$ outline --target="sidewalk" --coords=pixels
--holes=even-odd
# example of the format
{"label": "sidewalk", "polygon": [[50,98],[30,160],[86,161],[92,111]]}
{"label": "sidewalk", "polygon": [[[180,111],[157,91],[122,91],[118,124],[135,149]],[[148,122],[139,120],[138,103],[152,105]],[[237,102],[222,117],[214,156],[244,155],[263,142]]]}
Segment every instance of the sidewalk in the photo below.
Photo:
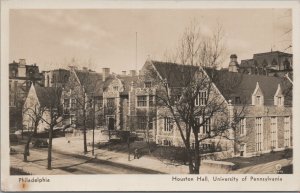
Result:
{"label": "sidewalk", "polygon": [[[152,158],[148,156],[143,156],[138,159],[133,159],[133,154],[130,155],[130,161],[128,161],[128,155],[127,153],[111,151],[100,149],[95,148],[95,154],[94,158],[110,161],[135,167],[139,167],[157,171],[164,173],[171,174],[187,174],[189,170],[188,171],[188,166],[184,165],[175,165],[168,162],[164,162],[155,158]],[[81,135],[80,137],[64,138],[65,137],[59,138],[55,138],[53,141],[53,148],[55,151],[59,151],[71,154],[75,154],[89,157],[93,157],[91,150],[92,150],[91,146],[88,146],[88,153],[83,155],[83,140]],[[69,139],[70,143],[67,143]]]}

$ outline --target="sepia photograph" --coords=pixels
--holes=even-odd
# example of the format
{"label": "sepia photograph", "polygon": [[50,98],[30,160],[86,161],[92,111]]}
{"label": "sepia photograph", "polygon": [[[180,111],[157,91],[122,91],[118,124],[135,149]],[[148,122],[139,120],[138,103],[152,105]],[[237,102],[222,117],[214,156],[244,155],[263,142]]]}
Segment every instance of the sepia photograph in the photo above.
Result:
{"label": "sepia photograph", "polygon": [[[100,188],[104,178],[117,182],[121,179],[135,180],[122,189],[111,186],[111,190],[174,190],[177,185],[190,186],[187,190],[201,190],[200,183],[207,183],[211,190],[219,183],[241,184],[250,183],[276,184],[286,191],[288,181],[296,191],[296,179],[300,169],[295,160],[294,144],[300,140],[295,131],[294,84],[294,55],[299,55],[299,47],[295,47],[295,19],[295,11],[299,11],[299,1],[292,1],[285,6],[268,3],[264,6],[236,6],[216,7],[188,6],[173,2],[166,4],[137,2],[136,7],[130,1],[121,5],[117,3],[102,3],[98,6],[51,7],[37,6],[7,6],[1,16],[2,23],[1,34],[7,38],[1,48],[3,55],[1,62],[1,168],[8,172],[2,175],[1,189],[21,191],[36,190],[34,186],[48,184],[44,190],[109,190]],[[92,179],[93,175],[102,182],[91,182],[94,186],[87,189],[77,189],[70,184],[72,179]],[[158,181],[161,176],[169,185],[147,189],[150,179]],[[51,183],[58,183],[59,187],[51,188]],[[290,182],[284,178],[295,178]]]}

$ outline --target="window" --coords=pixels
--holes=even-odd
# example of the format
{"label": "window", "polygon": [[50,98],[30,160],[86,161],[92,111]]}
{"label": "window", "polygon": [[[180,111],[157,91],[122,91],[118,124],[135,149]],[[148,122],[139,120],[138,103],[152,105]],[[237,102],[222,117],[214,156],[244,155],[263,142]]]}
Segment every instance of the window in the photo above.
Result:
{"label": "window", "polygon": [[209,118],[205,118],[208,119],[203,121],[202,122],[202,117],[195,117],[196,124],[201,124],[205,121],[205,122],[199,129],[200,134],[207,134],[211,132],[211,119]]}
{"label": "window", "polygon": [[277,97],[277,105],[279,106],[283,105],[282,97]]}
{"label": "window", "polygon": [[164,131],[170,132],[171,130],[172,132],[173,126],[173,125],[171,121],[171,118],[169,117],[165,117],[164,120]]}
{"label": "window", "polygon": [[240,136],[241,135],[242,136],[246,135],[246,118],[242,118],[239,123]]}
{"label": "window", "polygon": [[271,117],[271,123],[270,128],[271,126],[270,130],[271,134],[271,148],[277,148],[277,117]]}
{"label": "window", "polygon": [[146,82],[145,83],[145,88],[151,88],[152,86],[152,82],[148,81]]}
{"label": "window", "polygon": [[196,97],[195,102],[195,106],[203,106],[207,104],[207,92],[205,91],[200,91]]}
{"label": "window", "polygon": [[263,118],[259,117],[255,119],[256,136],[256,151],[262,151],[263,149],[263,134],[262,119]]}
{"label": "window", "polygon": [[260,96],[256,96],[256,103],[254,104],[260,105],[261,103],[261,97]]}
{"label": "window", "polygon": [[166,146],[171,146],[172,145],[172,141],[170,140],[164,139],[163,141],[163,145]]}
{"label": "window", "polygon": [[241,98],[239,97],[235,97],[235,104],[241,104]]}
{"label": "window", "polygon": [[75,108],[76,106],[76,99],[72,98],[71,101],[71,108]]}
{"label": "window", "polygon": [[107,98],[107,107],[114,107],[115,103],[115,99],[113,98]]}
{"label": "window", "polygon": [[96,105],[99,110],[103,105],[103,99],[101,98],[97,98],[96,101]]}
{"label": "window", "polygon": [[75,115],[70,115],[70,124],[75,124],[76,123],[76,119]]}
{"label": "window", "polygon": [[14,69],[12,71],[12,77],[16,77],[17,75],[17,71],[18,70]]}
{"label": "window", "polygon": [[151,95],[149,97],[149,106],[151,107],[155,106],[155,96]]}
{"label": "window", "polygon": [[290,145],[290,117],[284,117],[284,145],[285,147],[289,147]]}
{"label": "window", "polygon": [[13,90],[12,89],[12,82],[13,81],[9,80],[9,91]]}
{"label": "window", "polygon": [[207,134],[210,133],[211,129],[211,120],[209,117],[205,122],[203,126],[203,133]]}
{"label": "window", "polygon": [[154,123],[153,116],[152,118],[150,115],[148,124],[149,130],[153,129],[153,121]]}
{"label": "window", "polygon": [[147,96],[137,96],[137,106],[140,107],[146,107],[147,105]]}
{"label": "window", "polygon": [[146,130],[147,124],[147,117],[145,116],[142,116],[138,117],[138,123],[139,129]]}
{"label": "window", "polygon": [[64,98],[64,106],[65,108],[69,108],[70,106],[70,101],[67,97],[65,100]]}
{"label": "window", "polygon": [[116,91],[118,91],[118,86],[113,86],[113,90]]}
{"label": "window", "polygon": [[89,99],[87,103],[87,107],[90,108],[94,107],[93,106],[93,99]]}

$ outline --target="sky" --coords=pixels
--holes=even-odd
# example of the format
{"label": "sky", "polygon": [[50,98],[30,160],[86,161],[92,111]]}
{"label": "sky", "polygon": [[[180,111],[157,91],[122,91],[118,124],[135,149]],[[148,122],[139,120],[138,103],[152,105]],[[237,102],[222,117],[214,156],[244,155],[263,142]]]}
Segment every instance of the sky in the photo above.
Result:
{"label": "sky", "polygon": [[[10,9],[9,56],[10,62],[25,57],[27,64],[35,63],[40,66],[40,70],[49,70],[57,68],[67,68],[71,65],[76,65],[80,67],[86,66],[100,72],[102,67],[110,67],[112,72],[119,73],[124,70],[140,69],[148,58],[155,60],[164,60],[165,51],[173,52],[185,28],[190,24],[192,20],[196,20],[203,34],[212,34],[219,22],[222,26],[224,31],[225,54],[224,67],[228,66],[230,54],[237,54],[239,60],[252,58],[254,53],[268,52],[272,49],[292,53],[291,49],[286,49],[291,43],[291,35],[292,24],[291,11],[287,9],[184,9],[179,10],[163,9],[150,10],[126,9],[121,10],[113,9],[88,9],[64,10],[46,9],[42,10],[34,9]],[[136,63],[136,32],[137,34],[137,66]]]}

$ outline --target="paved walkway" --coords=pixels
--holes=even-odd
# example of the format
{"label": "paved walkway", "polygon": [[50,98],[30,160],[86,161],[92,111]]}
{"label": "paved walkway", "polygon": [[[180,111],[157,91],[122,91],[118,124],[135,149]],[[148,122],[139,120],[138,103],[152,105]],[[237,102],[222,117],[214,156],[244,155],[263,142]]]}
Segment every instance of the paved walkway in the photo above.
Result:
{"label": "paved walkway", "polygon": [[[176,174],[183,173],[188,173],[188,166],[175,164],[147,156],[143,156],[138,159],[133,159],[132,153],[130,156],[130,161],[128,161],[128,155],[127,153],[111,151],[100,149],[95,148],[95,158],[103,160],[106,160],[118,163],[126,164],[135,167],[140,167],[158,171],[163,173]],[[92,157],[92,151],[91,153],[92,147],[88,146],[88,154],[83,154],[83,142],[82,137],[64,138],[55,138],[53,142],[53,149],[57,151],[67,152],[71,154],[85,155],[85,156]],[[67,142],[70,141],[70,143]]]}

